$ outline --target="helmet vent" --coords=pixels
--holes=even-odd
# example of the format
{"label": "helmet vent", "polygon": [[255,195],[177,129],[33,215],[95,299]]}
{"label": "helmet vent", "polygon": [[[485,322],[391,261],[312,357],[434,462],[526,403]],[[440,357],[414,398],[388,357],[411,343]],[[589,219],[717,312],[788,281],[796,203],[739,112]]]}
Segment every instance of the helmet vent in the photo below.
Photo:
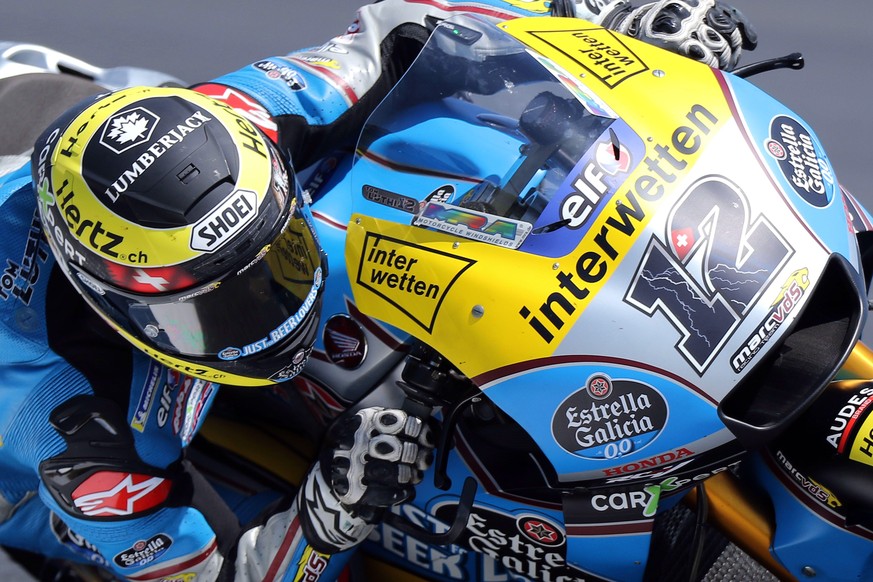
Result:
{"label": "helmet vent", "polygon": [[177,178],[184,184],[188,184],[189,183],[200,174],[200,170],[193,164],[188,164],[182,171],[177,174]]}
{"label": "helmet vent", "polygon": [[229,260],[236,262],[242,257],[250,257],[248,252],[251,247],[259,241],[263,241],[263,230],[266,225],[266,219],[261,219],[254,225],[250,227],[250,235],[243,238],[233,245],[232,252],[224,252],[217,255],[208,264],[213,268],[219,267]]}

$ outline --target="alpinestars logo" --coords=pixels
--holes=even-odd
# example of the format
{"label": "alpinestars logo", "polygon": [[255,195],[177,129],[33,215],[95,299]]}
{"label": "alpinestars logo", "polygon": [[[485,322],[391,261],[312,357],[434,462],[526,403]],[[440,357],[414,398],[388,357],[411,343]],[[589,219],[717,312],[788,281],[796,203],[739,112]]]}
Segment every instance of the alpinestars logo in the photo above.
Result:
{"label": "alpinestars logo", "polygon": [[156,507],[166,501],[171,488],[171,482],[163,478],[139,474],[102,471],[91,476],[78,486],[72,495],[74,505],[82,514],[92,517],[108,517],[125,516],[143,512]]}
{"label": "alpinestars logo", "polygon": [[100,143],[117,154],[122,153],[149,140],[160,118],[150,111],[142,107],[136,107],[117,114],[108,120],[101,135]]}

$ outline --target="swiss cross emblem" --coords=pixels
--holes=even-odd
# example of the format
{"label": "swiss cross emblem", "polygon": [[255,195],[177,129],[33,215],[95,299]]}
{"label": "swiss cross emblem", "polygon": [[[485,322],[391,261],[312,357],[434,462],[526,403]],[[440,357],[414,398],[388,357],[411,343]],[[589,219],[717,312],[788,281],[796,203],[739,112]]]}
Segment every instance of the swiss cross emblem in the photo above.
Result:
{"label": "swiss cross emblem", "polygon": [[122,472],[101,471],[91,476],[76,488],[72,495],[74,505],[82,514],[92,517],[110,517],[125,516],[143,512],[157,507],[167,499],[171,488],[171,482],[160,477]]}
{"label": "swiss cross emblem", "polygon": [[116,285],[136,293],[147,294],[162,293],[182,289],[194,285],[195,279],[180,267],[134,268],[107,262],[107,268],[110,278]]}
{"label": "swiss cross emblem", "polygon": [[681,260],[685,258],[694,245],[695,241],[694,231],[690,228],[683,228],[672,231],[671,236],[672,245],[676,256]]}

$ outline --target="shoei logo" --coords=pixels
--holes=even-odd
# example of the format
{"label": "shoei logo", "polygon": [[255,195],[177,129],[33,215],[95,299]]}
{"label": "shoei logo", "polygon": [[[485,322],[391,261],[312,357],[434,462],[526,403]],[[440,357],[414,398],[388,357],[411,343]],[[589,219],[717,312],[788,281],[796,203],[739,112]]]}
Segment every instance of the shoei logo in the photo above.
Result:
{"label": "shoei logo", "polygon": [[223,245],[255,218],[257,214],[257,196],[253,191],[239,190],[233,193],[220,205],[198,222],[192,230],[190,245],[191,249],[207,252],[212,252]]}
{"label": "shoei logo", "polygon": [[161,117],[142,107],[135,107],[117,114],[109,119],[103,129],[100,139],[100,143],[115,153],[120,154],[132,148],[148,142]]}

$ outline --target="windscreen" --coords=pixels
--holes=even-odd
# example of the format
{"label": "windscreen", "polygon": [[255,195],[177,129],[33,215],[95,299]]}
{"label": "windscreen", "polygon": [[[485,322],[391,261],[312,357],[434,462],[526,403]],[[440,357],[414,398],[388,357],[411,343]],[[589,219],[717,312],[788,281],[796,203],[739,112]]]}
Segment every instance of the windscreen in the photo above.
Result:
{"label": "windscreen", "polygon": [[[618,187],[624,176],[618,172],[626,162],[620,133],[631,131],[616,118],[607,106],[577,79],[572,79],[552,61],[534,52],[494,26],[467,16],[441,23],[409,71],[368,120],[359,143],[353,177],[358,196],[355,211],[512,248],[537,247],[536,236],[579,227],[594,210],[603,194]],[[557,254],[565,247],[552,241],[547,244]],[[585,168],[593,163],[597,165],[596,176]]]}

